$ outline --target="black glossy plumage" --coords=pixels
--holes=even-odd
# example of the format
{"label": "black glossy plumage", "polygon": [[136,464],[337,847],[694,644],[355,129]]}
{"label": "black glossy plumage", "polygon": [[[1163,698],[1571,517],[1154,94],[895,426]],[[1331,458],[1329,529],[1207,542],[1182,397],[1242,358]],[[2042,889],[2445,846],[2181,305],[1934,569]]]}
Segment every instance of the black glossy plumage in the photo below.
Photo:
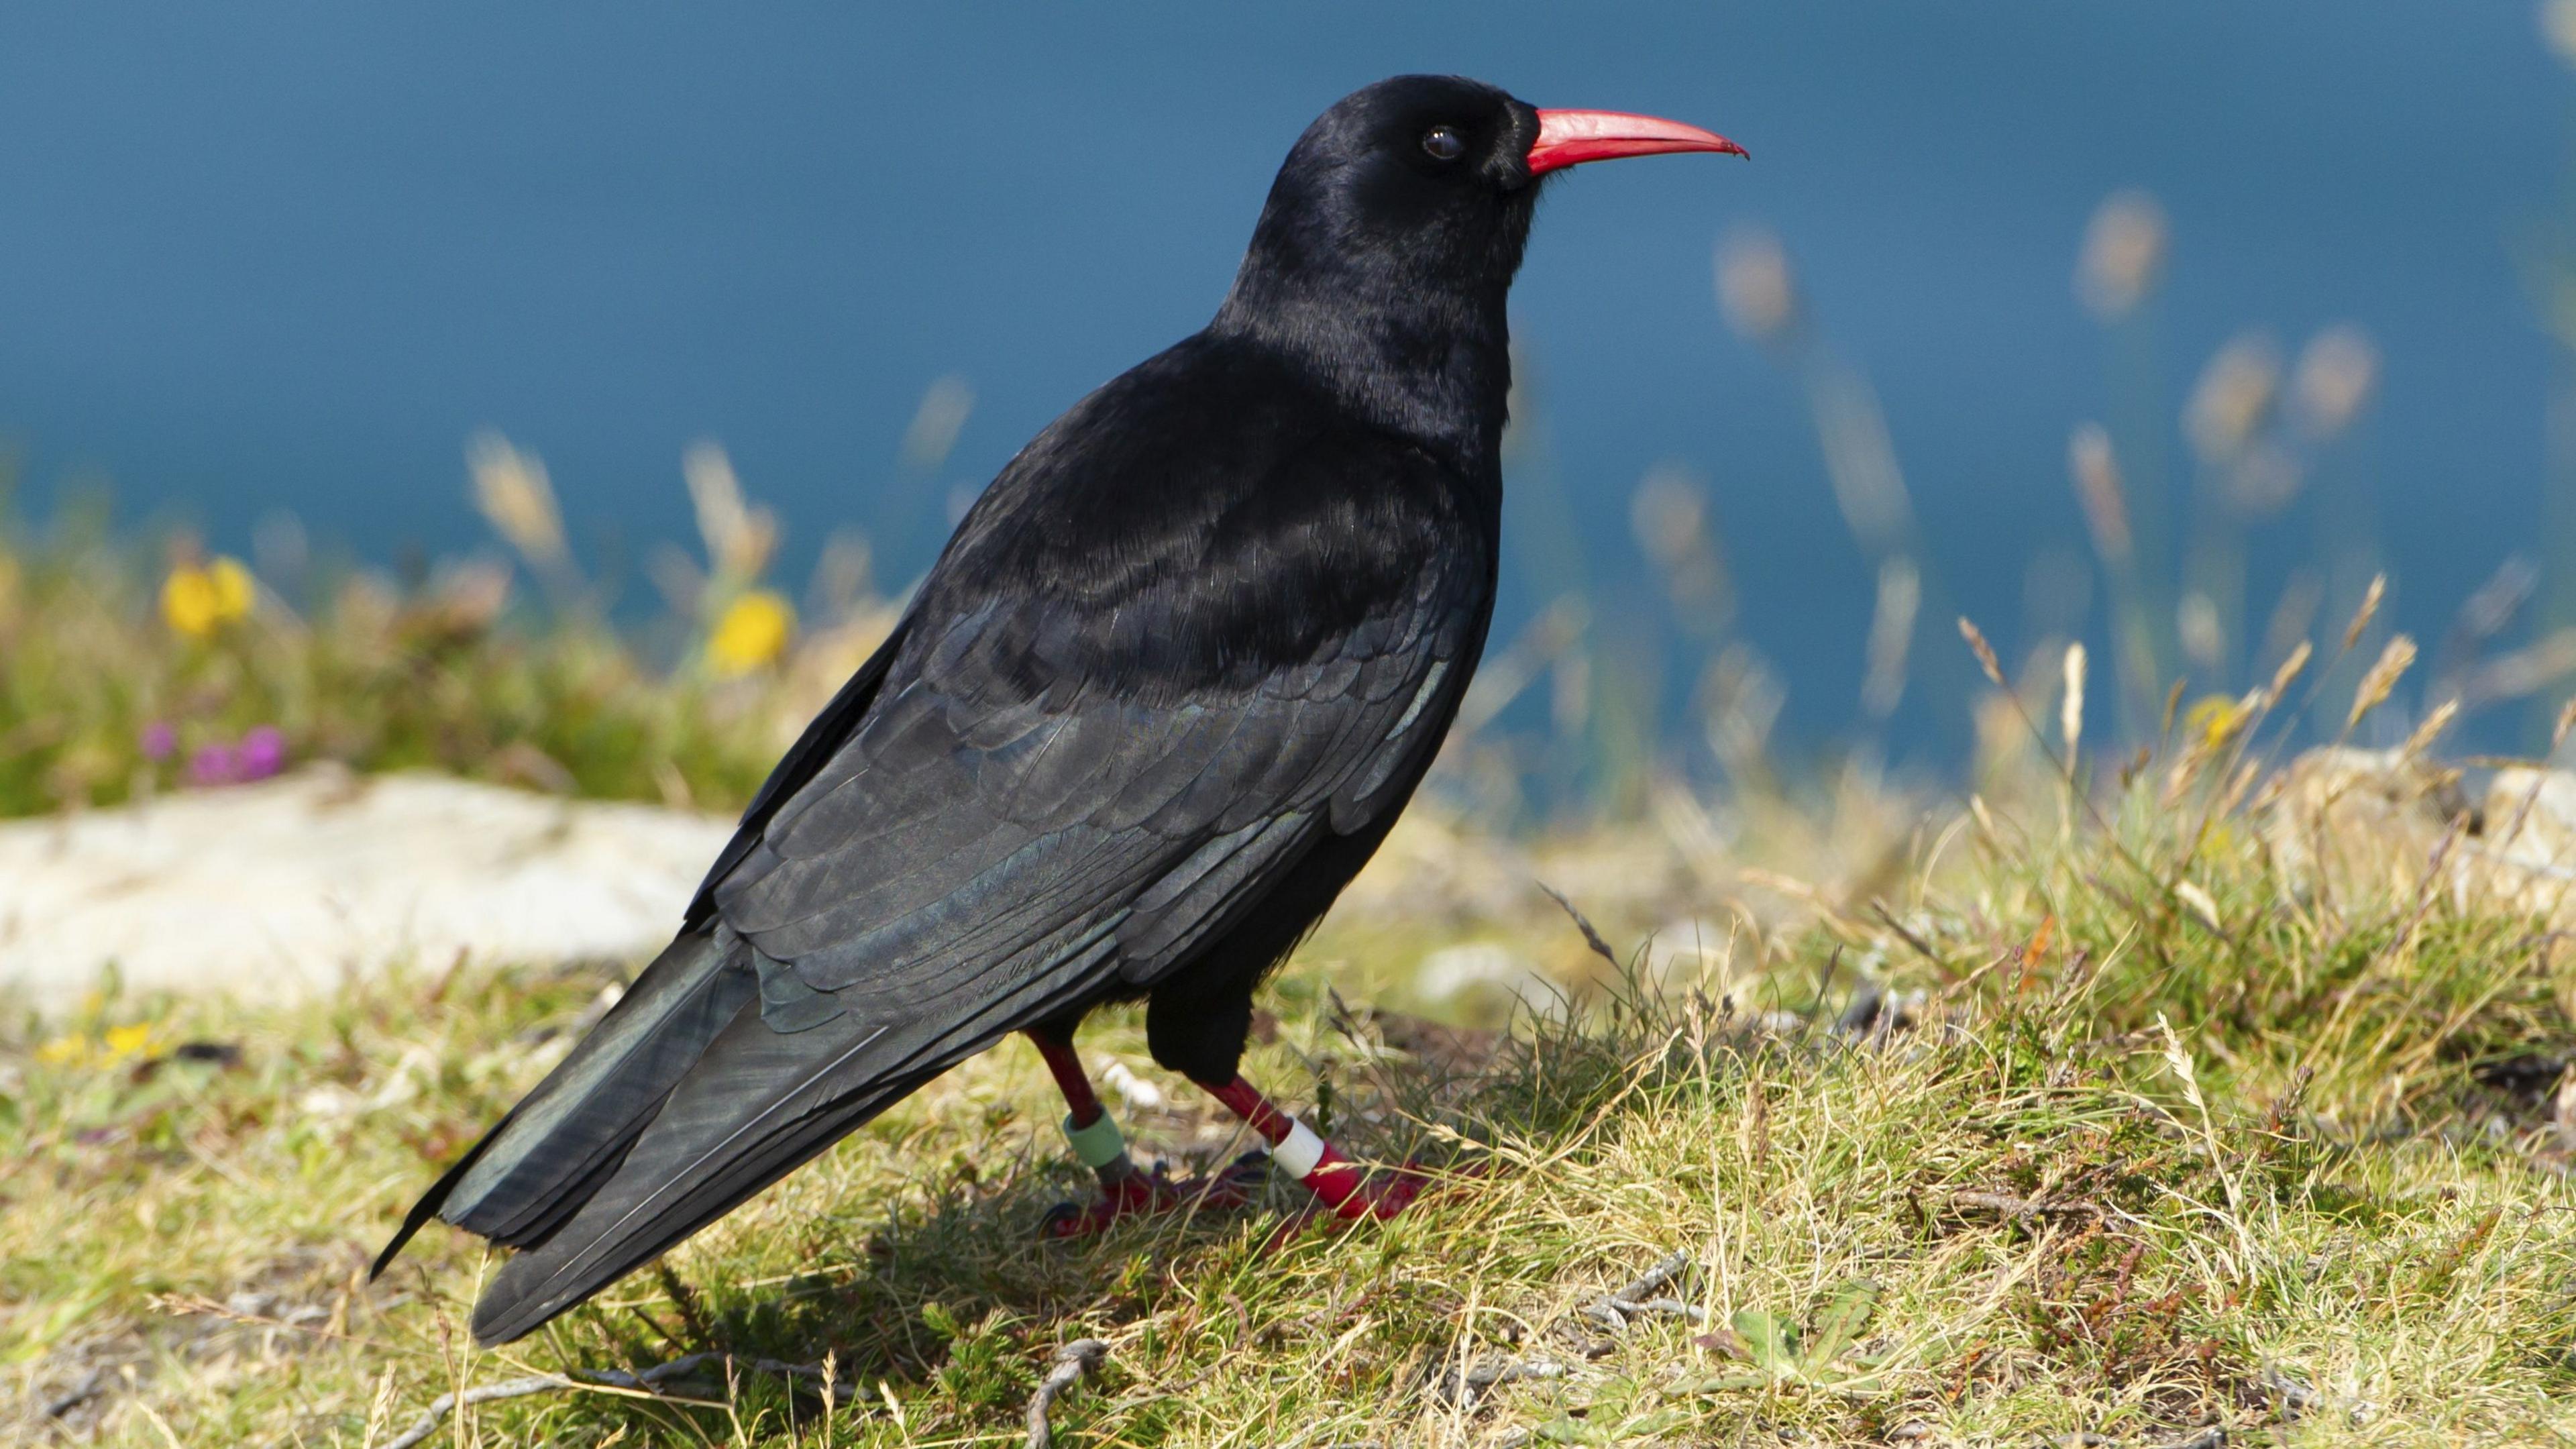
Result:
{"label": "black glossy plumage", "polygon": [[[1529,106],[1473,81],[1410,76],[1359,91],[1317,120],[1282,166],[1233,290],[1209,327],[1088,396],[1027,446],[968,513],[897,631],[784,758],[689,907],[682,933],[583,1043],[418,1203],[385,1257],[432,1215],[520,1249],[485,1292],[472,1327],[486,1343],[518,1337],[685,1237],[951,1065],[1024,1026],[1070,1022],[1101,1000],[1144,995],[1156,1060],[1201,1081],[1228,1080],[1243,1047],[1254,988],[1372,853],[1437,751],[1482,648],[1493,603],[1508,362],[1504,307],[1536,193],[1524,161],[1538,122]],[[1421,144],[1435,124],[1467,139],[1464,157],[1443,162]]]}

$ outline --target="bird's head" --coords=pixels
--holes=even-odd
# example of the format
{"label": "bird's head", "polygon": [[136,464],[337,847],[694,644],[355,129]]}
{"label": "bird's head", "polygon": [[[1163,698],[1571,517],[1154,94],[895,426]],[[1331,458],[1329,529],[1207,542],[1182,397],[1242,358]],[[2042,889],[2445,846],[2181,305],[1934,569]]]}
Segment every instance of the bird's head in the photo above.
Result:
{"label": "bird's head", "polygon": [[[1392,78],[1353,92],[1319,116],[1296,142],[1277,175],[1232,291],[1216,318],[1216,329],[1261,336],[1367,390],[1413,391],[1463,369],[1479,375],[1451,380],[1477,393],[1507,385],[1507,367],[1474,366],[1471,355],[1506,347],[1505,296],[1521,261],[1541,178],[1569,166],[1597,160],[1680,151],[1745,153],[1725,138],[1681,123],[1616,112],[1538,109],[1493,86],[1462,77],[1419,75]],[[1414,414],[1472,401],[1499,415],[1500,393],[1487,398],[1385,397],[1386,405]]]}

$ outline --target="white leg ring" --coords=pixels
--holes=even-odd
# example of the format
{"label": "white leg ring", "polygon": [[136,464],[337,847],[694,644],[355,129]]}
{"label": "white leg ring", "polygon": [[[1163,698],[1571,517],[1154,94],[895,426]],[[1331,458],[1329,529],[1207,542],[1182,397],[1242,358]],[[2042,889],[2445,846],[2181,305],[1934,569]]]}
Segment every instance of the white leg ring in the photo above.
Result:
{"label": "white leg ring", "polygon": [[1269,1150],[1274,1162],[1291,1176],[1302,1180],[1322,1162],[1326,1147],[1326,1141],[1300,1120],[1291,1119],[1291,1130],[1288,1136]]}

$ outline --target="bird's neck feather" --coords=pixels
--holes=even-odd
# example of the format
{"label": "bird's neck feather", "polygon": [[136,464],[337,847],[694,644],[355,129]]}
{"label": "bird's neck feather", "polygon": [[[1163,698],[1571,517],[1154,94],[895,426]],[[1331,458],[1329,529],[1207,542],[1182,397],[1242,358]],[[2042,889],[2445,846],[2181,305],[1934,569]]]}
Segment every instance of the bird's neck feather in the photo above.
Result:
{"label": "bird's neck feather", "polygon": [[1315,256],[1265,257],[1261,237],[1208,330],[1214,336],[1259,347],[1355,418],[1411,439],[1470,478],[1496,470],[1511,378],[1506,299],[1510,275],[1468,279],[1426,274],[1431,268],[1383,265],[1385,257],[1326,261]]}

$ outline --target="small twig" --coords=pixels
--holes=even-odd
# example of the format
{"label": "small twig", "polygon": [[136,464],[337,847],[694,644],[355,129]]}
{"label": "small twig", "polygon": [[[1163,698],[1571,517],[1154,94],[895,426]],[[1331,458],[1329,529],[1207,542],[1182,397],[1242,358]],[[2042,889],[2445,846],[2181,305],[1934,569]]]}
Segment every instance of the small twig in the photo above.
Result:
{"label": "small twig", "polygon": [[1027,1449],[1049,1449],[1052,1437],[1048,1413],[1056,1399],[1074,1385],[1086,1371],[1097,1366],[1109,1351],[1107,1343],[1097,1338],[1084,1338],[1069,1343],[1058,1349],[1027,1410]]}
{"label": "small twig", "polygon": [[1567,1374],[1566,1366],[1552,1360],[1540,1359],[1527,1361],[1487,1359],[1462,1372],[1453,1368],[1442,1375],[1435,1386],[1435,1394],[1443,1404],[1472,1407],[1478,1396],[1496,1386],[1513,1382],[1560,1379]]}
{"label": "small twig", "polygon": [[1666,1255],[1635,1280],[1584,1308],[1585,1315],[1614,1329],[1626,1329],[1630,1317],[1655,1312],[1678,1313],[1696,1323],[1705,1320],[1704,1312],[1671,1298],[1646,1298],[1674,1282],[1688,1270],[1692,1262],[1687,1250],[1676,1249]]}
{"label": "small twig", "polygon": [[102,1369],[93,1368],[84,1378],[67,1393],[44,1405],[43,1414],[46,1419],[60,1419],[82,1405],[98,1397],[102,1390],[104,1373]]}
{"label": "small twig", "polygon": [[837,1404],[848,1402],[853,1386],[831,1382],[821,1365],[786,1363],[770,1359],[736,1360],[725,1354],[701,1351],[635,1373],[622,1370],[573,1370],[561,1375],[544,1375],[511,1380],[438,1396],[403,1433],[385,1442],[381,1449],[412,1449],[428,1440],[450,1414],[463,1407],[548,1392],[602,1390],[661,1396],[660,1385],[687,1375],[713,1361],[732,1367],[740,1363],[754,1372],[822,1381]]}
{"label": "small twig", "polygon": [[2295,1422],[2321,1403],[2323,1399],[2317,1392],[2296,1378],[2284,1372],[2276,1365],[2266,1365],[2259,1380],[2259,1388],[2262,1395],[2272,1406],[2283,1422]]}
{"label": "small twig", "polygon": [[1579,930],[1590,949],[1600,956],[1614,969],[1619,968],[1621,964],[1616,954],[1590,921],[1566,896],[1544,882],[1536,882],[1541,890],[1565,911]]}
{"label": "small twig", "polygon": [[1687,1249],[1676,1249],[1669,1253],[1638,1278],[1611,1296],[1619,1301],[1633,1301],[1670,1284],[1690,1267],[1692,1261]]}
{"label": "small twig", "polygon": [[542,1393],[581,1388],[579,1384],[551,1376],[539,1376],[507,1381],[466,1390],[461,1394],[452,1392],[440,1395],[425,1409],[408,1430],[386,1442],[383,1449],[411,1449],[430,1438],[449,1414],[459,1407]]}
{"label": "small twig", "polygon": [[1633,1316],[1657,1313],[1671,1314],[1683,1317],[1694,1324],[1705,1323],[1707,1316],[1705,1310],[1670,1297],[1661,1297],[1655,1299],[1635,1302],[1623,1300],[1617,1305],[1620,1311]]}
{"label": "small twig", "polygon": [[1904,925],[1883,901],[1873,898],[1870,903],[1870,909],[1880,922],[1926,960],[1943,979],[1945,984],[1956,980],[1956,974],[1945,960],[1918,934]]}
{"label": "small twig", "polygon": [[268,1314],[243,1312],[199,1295],[154,1295],[150,1302],[155,1311],[176,1315],[197,1315],[216,1318],[248,1327],[287,1331],[333,1340],[352,1341],[353,1336],[310,1321],[328,1317],[318,1308],[307,1309],[310,1318],[300,1321]]}
{"label": "small twig", "polygon": [[2045,1216],[2083,1217],[2099,1221],[2106,1215],[2099,1205],[2084,1201],[2052,1202],[2016,1197],[2000,1193],[1970,1190],[1954,1193],[1951,1198],[1952,1206],[1987,1211],[2022,1220]]}

